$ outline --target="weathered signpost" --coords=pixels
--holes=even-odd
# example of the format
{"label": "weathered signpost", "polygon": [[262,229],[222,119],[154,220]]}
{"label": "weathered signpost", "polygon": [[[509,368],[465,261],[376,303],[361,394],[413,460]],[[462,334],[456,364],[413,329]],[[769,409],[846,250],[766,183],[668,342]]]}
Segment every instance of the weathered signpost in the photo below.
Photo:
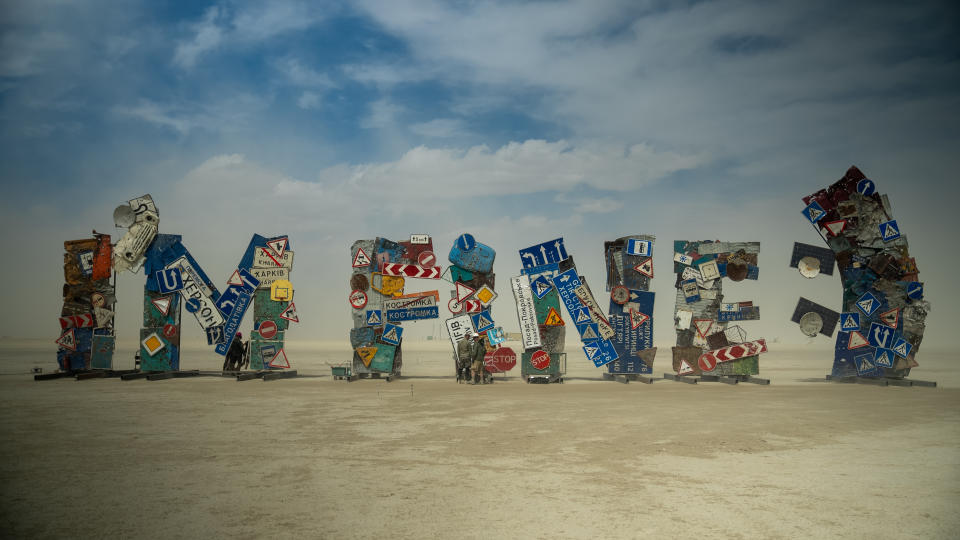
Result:
{"label": "weathered signpost", "polygon": [[626,382],[632,380],[652,384],[651,373],[657,349],[653,345],[653,314],[655,293],[649,290],[653,275],[653,245],[656,237],[649,235],[635,235],[604,242],[605,263],[607,276],[606,287],[610,297],[608,321],[614,333],[610,341],[617,356],[615,360],[606,364],[605,378]]}

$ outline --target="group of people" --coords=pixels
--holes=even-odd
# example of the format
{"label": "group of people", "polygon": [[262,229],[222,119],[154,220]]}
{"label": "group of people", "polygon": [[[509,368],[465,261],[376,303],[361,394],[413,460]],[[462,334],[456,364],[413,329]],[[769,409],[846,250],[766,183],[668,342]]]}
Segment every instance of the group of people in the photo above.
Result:
{"label": "group of people", "polygon": [[484,357],[488,351],[485,338],[475,331],[471,331],[461,339],[457,346],[458,368],[458,380],[464,380],[469,384],[487,384],[492,382],[492,376],[484,370]]}

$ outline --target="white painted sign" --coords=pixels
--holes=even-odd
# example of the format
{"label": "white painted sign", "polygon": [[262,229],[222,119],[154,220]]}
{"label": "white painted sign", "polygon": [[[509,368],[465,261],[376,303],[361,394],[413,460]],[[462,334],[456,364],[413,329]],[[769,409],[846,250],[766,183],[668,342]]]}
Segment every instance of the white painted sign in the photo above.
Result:
{"label": "white painted sign", "polygon": [[289,269],[292,268],[294,253],[292,250],[286,250],[282,256],[278,256],[272,249],[263,247],[256,247],[254,253],[254,259],[253,268],[275,268],[280,267]]}
{"label": "white painted sign", "polygon": [[591,320],[598,324],[599,329],[601,336],[605,339],[612,339],[616,334],[604,315],[600,307],[589,290],[585,285],[580,285],[574,289],[574,293],[584,306],[588,308]]}
{"label": "white painted sign", "polygon": [[454,355],[459,359],[457,353],[457,347],[459,343],[469,332],[473,331],[472,321],[470,315],[462,315],[445,320],[445,324],[453,347]]}
{"label": "white painted sign", "polygon": [[515,298],[520,326],[523,348],[527,350],[541,346],[541,341],[534,304],[533,296],[528,275],[522,275],[511,278],[511,288]]}
{"label": "white painted sign", "polygon": [[423,245],[430,243],[430,236],[427,234],[411,234],[410,239],[410,244]]}
{"label": "white painted sign", "polygon": [[280,280],[289,280],[290,268],[275,267],[273,268],[251,268],[250,272],[252,276],[260,280],[260,284],[258,288],[263,289],[269,289],[274,282]]}
{"label": "white painted sign", "polygon": [[177,267],[182,268],[183,288],[179,290],[184,302],[195,298],[199,306],[193,313],[202,328],[206,329],[224,324],[225,320],[213,301],[209,287],[200,279],[198,274],[184,255],[166,267],[168,268]]}
{"label": "white painted sign", "polygon": [[413,298],[409,298],[383,299],[383,310],[387,311],[426,307],[433,307],[437,305],[436,298],[431,292],[431,294]]}

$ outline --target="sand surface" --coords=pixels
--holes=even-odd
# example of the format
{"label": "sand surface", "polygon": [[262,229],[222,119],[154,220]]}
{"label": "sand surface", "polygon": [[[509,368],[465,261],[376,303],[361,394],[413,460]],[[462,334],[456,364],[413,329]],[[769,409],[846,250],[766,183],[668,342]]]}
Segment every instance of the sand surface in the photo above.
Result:
{"label": "sand surface", "polygon": [[[449,344],[433,342],[405,344],[404,377],[390,383],[381,380],[333,381],[326,366],[347,357],[342,344],[290,344],[290,359],[305,377],[271,382],[204,377],[150,382],[112,379],[32,381],[30,367],[55,368],[50,345],[4,341],[0,343],[0,481],[0,537],[324,538],[956,538],[960,529],[960,374],[954,355],[925,350],[911,378],[938,381],[936,389],[833,384],[821,381],[830,364],[829,348],[773,349],[761,358],[762,375],[773,380],[770,386],[657,382],[653,385],[609,383],[572,350],[565,385],[526,385],[517,371],[490,386],[457,385],[450,375]],[[200,347],[186,350],[182,368],[219,369],[219,358]],[[132,366],[132,352],[121,347],[116,368]],[[657,358],[657,375],[669,366],[668,345]]]}

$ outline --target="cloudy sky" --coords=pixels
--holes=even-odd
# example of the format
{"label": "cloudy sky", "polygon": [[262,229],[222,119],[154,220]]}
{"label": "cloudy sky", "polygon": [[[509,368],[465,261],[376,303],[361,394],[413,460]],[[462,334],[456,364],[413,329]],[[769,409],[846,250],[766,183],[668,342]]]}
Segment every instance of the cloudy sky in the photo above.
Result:
{"label": "cloudy sky", "polygon": [[[954,274],[960,263],[955,246],[960,97],[960,15],[955,3],[844,2],[442,1],[369,0],[318,2],[77,2],[36,0],[5,2],[0,11],[0,156],[3,190],[0,221],[9,258],[0,271],[8,293],[0,335],[56,339],[63,240],[116,231],[110,218],[117,203],[148,192],[160,208],[160,232],[184,235],[184,242],[215,281],[226,282],[252,234],[289,234],[296,258],[293,276],[301,322],[288,339],[346,339],[351,324],[347,304],[350,246],[354,239],[429,233],[443,258],[457,235],[465,231],[497,250],[498,299],[493,315],[509,331],[518,328],[507,279],[521,267],[517,249],[562,236],[588,281],[603,283],[602,242],[628,234],[655,234],[656,341],[672,343],[673,280],[670,261],[672,239],[762,241],[760,280],[727,288],[731,300],[753,300],[762,307],[763,320],[746,324],[750,336],[806,343],[790,316],[800,295],[840,309],[839,276],[806,280],[787,266],[793,241],[822,243],[800,213],[801,197],[829,184],[855,163],[888,195],[934,306],[924,344],[950,345],[959,316]],[[128,274],[119,277],[120,339],[136,339],[144,276]],[[434,333],[435,323],[410,324],[410,336]],[[200,340],[200,329],[185,317],[184,338]],[[408,290],[435,288],[435,283],[412,282]]]}

